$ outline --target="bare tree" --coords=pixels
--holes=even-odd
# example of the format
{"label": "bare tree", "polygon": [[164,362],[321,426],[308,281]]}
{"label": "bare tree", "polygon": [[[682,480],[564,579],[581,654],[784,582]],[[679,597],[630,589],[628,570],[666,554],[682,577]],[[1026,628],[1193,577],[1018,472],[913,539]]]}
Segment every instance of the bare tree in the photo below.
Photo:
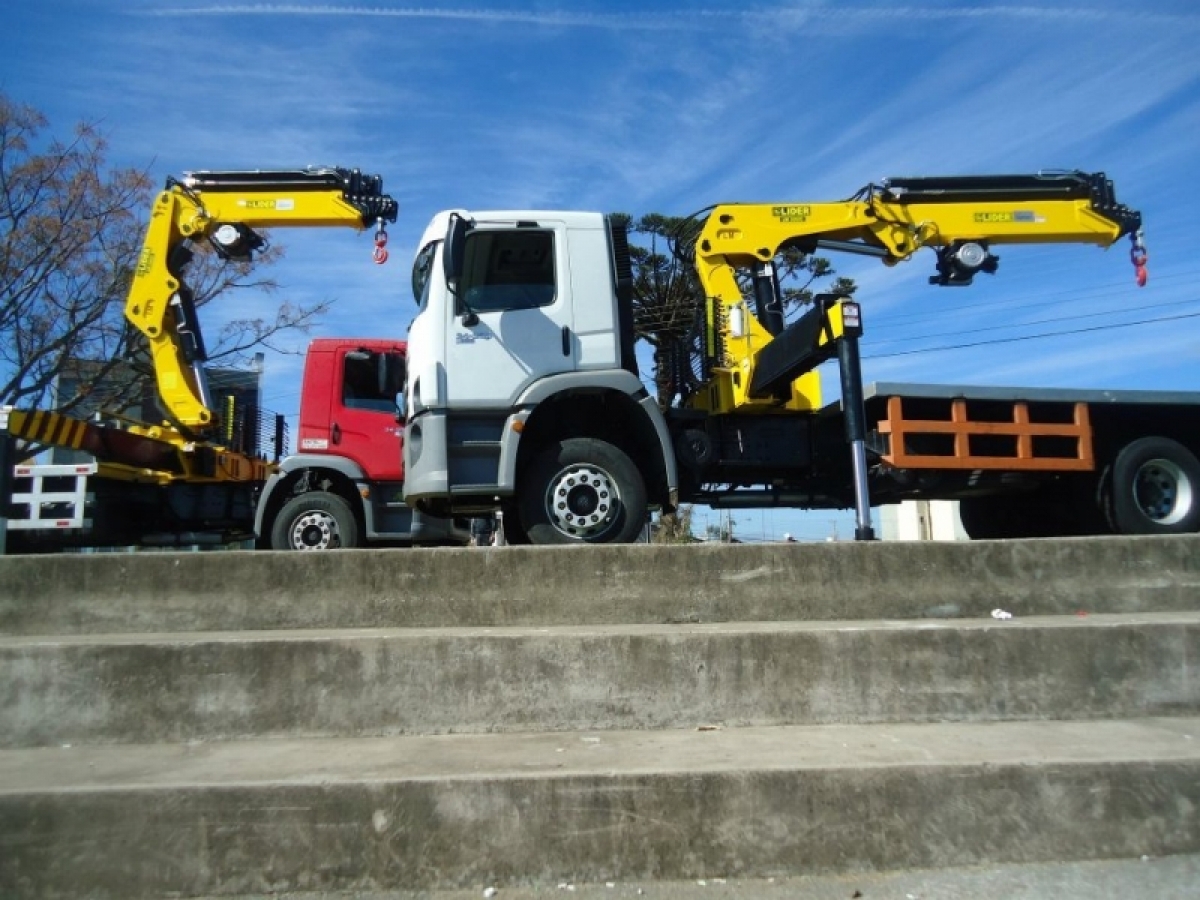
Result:
{"label": "bare tree", "polygon": [[[87,373],[67,380],[81,387],[70,396],[56,396],[55,407],[63,412],[104,407],[120,411],[143,393],[149,372],[140,335],[124,318],[124,304],[141,245],[153,191],[146,171],[108,167],[108,143],[96,123],[78,123],[67,141],[41,137],[49,124],[38,109],[17,103],[0,91],[0,403],[30,408],[46,405],[60,375]],[[280,305],[273,318],[234,320],[221,329],[209,346],[210,360],[236,365],[255,347],[268,346],[280,332],[307,328],[329,305],[321,303],[310,306]],[[187,274],[200,307],[230,292],[250,289],[272,292],[278,285],[258,272],[261,266],[282,256],[277,246],[251,264],[224,262],[200,245]]]}

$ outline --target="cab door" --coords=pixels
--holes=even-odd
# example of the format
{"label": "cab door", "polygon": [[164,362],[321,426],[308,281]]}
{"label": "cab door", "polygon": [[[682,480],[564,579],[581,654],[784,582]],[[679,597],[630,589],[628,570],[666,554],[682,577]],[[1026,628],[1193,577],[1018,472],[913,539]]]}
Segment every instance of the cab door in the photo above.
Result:
{"label": "cab door", "polygon": [[463,270],[445,314],[449,316],[444,376],[449,407],[470,409],[509,408],[528,385],[547,375],[575,370],[578,344],[572,330],[571,281],[565,227],[561,221],[541,220],[503,223],[477,222],[466,238],[463,250]]}
{"label": "cab door", "polygon": [[337,390],[332,402],[330,429],[330,453],[354,460],[373,481],[398,481],[403,479],[402,449],[403,421],[398,417],[397,394],[403,384],[404,354],[397,348],[383,349],[347,348],[343,352]]}

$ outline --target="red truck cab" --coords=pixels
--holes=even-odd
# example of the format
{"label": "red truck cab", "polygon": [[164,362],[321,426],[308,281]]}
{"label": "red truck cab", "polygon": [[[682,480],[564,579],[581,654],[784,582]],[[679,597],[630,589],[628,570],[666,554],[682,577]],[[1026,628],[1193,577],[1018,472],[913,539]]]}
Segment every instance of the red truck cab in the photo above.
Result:
{"label": "red truck cab", "polygon": [[303,377],[297,446],[300,453],[340,456],[353,461],[375,480],[403,481],[402,445],[403,421],[398,415],[397,392],[402,389],[405,342],[329,338],[313,340],[309,347]]}
{"label": "red truck cab", "polygon": [[388,544],[468,543],[470,524],[415,514],[403,501],[403,419],[397,400],[404,388],[405,342],[379,339],[327,338],[313,340],[307,351],[302,383],[297,452],[281,460],[279,471],[266,482],[257,506],[255,528],[260,547],[281,550],[318,550]]}

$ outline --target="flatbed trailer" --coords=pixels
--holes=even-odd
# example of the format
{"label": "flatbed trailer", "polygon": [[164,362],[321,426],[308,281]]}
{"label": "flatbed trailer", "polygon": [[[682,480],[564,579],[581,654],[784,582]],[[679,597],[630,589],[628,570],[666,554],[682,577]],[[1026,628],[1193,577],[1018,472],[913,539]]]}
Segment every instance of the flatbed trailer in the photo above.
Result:
{"label": "flatbed trailer", "polygon": [[[766,508],[850,509],[860,502],[855,489],[863,487],[872,507],[912,500],[960,500],[964,528],[972,538],[1003,538],[1120,533],[1168,533],[1200,530],[1200,392],[1024,388],[877,382],[862,388],[866,478],[860,483],[845,445],[850,422],[840,399],[807,418],[760,415],[727,416],[703,424],[708,453],[725,460],[719,474],[702,481],[686,477],[687,452],[679,500],[719,508]],[[699,426],[667,411],[668,424],[679,433]]]}
{"label": "flatbed trailer", "polygon": [[863,390],[869,447],[877,460],[870,481],[871,501],[881,503],[912,499],[960,499],[964,527],[971,537],[1022,537],[1109,532],[1194,531],[1200,528],[1200,464],[1200,392],[962,386],[877,382]]}

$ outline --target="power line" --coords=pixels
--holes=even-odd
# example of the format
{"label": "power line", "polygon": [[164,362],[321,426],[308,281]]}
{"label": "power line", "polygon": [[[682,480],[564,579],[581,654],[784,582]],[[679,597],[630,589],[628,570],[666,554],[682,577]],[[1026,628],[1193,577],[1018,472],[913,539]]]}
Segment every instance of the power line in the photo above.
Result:
{"label": "power line", "polygon": [[[929,338],[970,334],[1070,321],[1122,314],[1153,309],[1162,309],[1197,303],[1194,299],[1164,303],[1159,303],[1065,316],[1022,322],[1007,323],[970,329],[962,329],[949,332],[922,333],[921,337]],[[892,337],[875,340],[874,344],[884,343],[911,342],[912,337]]]}
{"label": "power line", "polygon": [[[983,309],[1003,312],[1045,306],[1047,300],[1066,297],[1070,298],[1059,302],[1075,303],[1110,296],[1124,295],[1129,292],[1126,286],[1114,284],[1094,286],[1087,288],[1071,288],[1048,292],[1039,292],[1039,301],[1015,305],[1004,298],[969,304],[959,304],[947,310],[937,310],[932,312],[925,310],[908,313],[884,312],[870,318],[873,324],[918,323]],[[1183,271],[1155,277],[1154,284],[1183,279],[1193,280],[1200,271]],[[1070,297],[1073,293],[1080,296]],[[868,298],[865,303],[871,302]]]}
{"label": "power line", "polygon": [[879,359],[952,350],[976,348],[977,347],[1080,334],[1155,323],[1181,320],[1200,317],[1200,312],[1171,316],[1083,328],[1006,338],[999,338],[990,340],[935,347],[924,348],[880,354],[864,354],[862,359]]}

